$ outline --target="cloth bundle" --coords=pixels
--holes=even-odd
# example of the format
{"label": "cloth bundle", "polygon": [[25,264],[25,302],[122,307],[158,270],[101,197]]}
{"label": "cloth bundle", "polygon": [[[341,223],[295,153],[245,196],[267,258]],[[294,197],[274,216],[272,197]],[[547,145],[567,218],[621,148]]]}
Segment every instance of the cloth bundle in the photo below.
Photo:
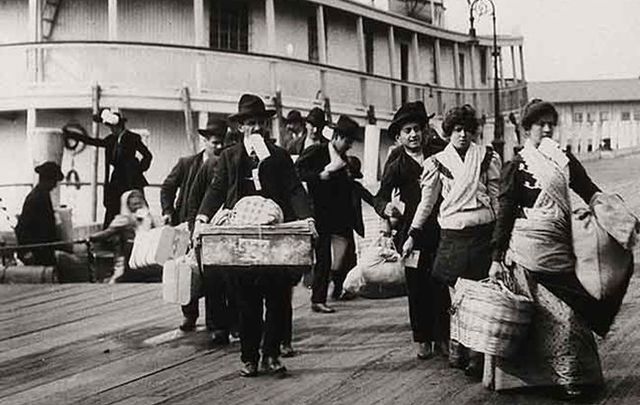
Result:
{"label": "cloth bundle", "polygon": [[405,281],[404,266],[401,260],[400,254],[396,251],[391,237],[380,236],[372,245],[365,249],[361,257],[357,266],[348,273],[344,283],[345,290],[352,293],[356,293],[373,298],[378,298],[403,295]]}
{"label": "cloth bundle", "polygon": [[576,276],[588,293],[598,301],[620,300],[626,291],[633,271],[633,258],[632,249],[636,241],[637,235],[640,228],[640,223],[633,213],[626,207],[621,197],[617,195],[598,193],[591,200],[589,209],[582,208],[575,211],[572,217],[573,248],[576,259]]}
{"label": "cloth bundle", "polygon": [[282,223],[284,220],[284,215],[281,208],[275,201],[259,196],[248,196],[239,200],[229,214],[227,225],[270,225]]}

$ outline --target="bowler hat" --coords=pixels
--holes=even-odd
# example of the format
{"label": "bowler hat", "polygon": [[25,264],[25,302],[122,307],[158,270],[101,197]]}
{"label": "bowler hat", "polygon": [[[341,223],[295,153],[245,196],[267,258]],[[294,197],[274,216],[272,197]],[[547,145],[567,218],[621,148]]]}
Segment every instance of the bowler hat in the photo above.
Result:
{"label": "bowler hat", "polygon": [[394,115],[393,119],[388,129],[388,134],[394,139],[400,131],[403,125],[409,122],[415,122],[422,126],[426,124],[435,114],[428,115],[425,107],[422,101],[417,101],[413,102],[409,102],[402,105]]}
{"label": "bowler hat", "polygon": [[317,128],[323,128],[327,123],[325,117],[325,112],[318,107],[313,107],[315,108],[311,109],[306,118],[307,123],[308,122],[313,126]]}
{"label": "bowler hat", "polygon": [[54,179],[57,181],[61,181],[64,177],[60,167],[56,162],[51,161],[46,161],[35,168],[35,172],[39,174],[40,177],[48,179]]}
{"label": "bowler hat", "polygon": [[275,110],[271,109],[266,109],[263,100],[258,96],[251,94],[243,94],[238,103],[238,112],[228,117],[232,121],[238,121],[248,117],[252,117],[269,118],[275,114]]}
{"label": "bowler hat", "polygon": [[198,129],[198,133],[202,136],[206,138],[213,137],[211,136],[217,135],[222,136],[226,135],[227,130],[228,126],[226,120],[209,116],[206,127],[203,129]]}
{"label": "bowler hat", "polygon": [[303,123],[305,121],[304,120],[299,110],[294,109],[289,112],[284,120],[286,124],[297,122]]}
{"label": "bowler hat", "polygon": [[345,115],[341,115],[336,123],[333,127],[334,132],[342,136],[343,137],[358,141],[362,141],[361,129],[357,122]]}

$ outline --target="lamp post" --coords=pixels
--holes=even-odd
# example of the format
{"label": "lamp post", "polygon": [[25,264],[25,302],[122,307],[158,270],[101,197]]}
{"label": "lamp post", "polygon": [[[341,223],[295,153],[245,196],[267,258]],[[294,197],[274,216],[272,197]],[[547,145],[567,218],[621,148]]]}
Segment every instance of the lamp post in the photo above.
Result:
{"label": "lamp post", "polygon": [[474,27],[474,11],[477,6],[486,6],[487,2],[491,7],[491,11],[493,30],[493,53],[492,51],[494,70],[494,138],[492,143],[496,152],[503,158],[504,147],[503,126],[503,121],[500,106],[499,71],[498,65],[499,61],[499,52],[497,44],[496,19],[495,6],[493,0],[467,0],[470,8],[470,15],[469,19],[470,23],[469,35],[475,43],[476,40],[476,31]]}

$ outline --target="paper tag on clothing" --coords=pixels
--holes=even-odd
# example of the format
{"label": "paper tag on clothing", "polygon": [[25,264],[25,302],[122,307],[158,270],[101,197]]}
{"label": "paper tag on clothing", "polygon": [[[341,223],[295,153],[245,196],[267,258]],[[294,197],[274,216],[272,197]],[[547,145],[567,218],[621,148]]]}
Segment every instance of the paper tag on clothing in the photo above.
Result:
{"label": "paper tag on clothing", "polygon": [[263,137],[259,134],[252,134],[249,138],[249,143],[250,143],[258,158],[261,161],[269,157],[270,153],[267,147]]}
{"label": "paper tag on clothing", "polygon": [[260,169],[256,168],[252,170],[252,178],[256,191],[261,191],[261,185],[259,177],[259,170]]}
{"label": "paper tag on clothing", "polygon": [[414,250],[404,259],[404,263],[405,267],[415,268],[417,269],[418,268],[418,264],[420,253],[420,251],[416,250]]}
{"label": "paper tag on clothing", "polygon": [[539,152],[540,152],[551,159],[555,162],[561,167],[565,167],[568,163],[568,158],[562,150],[557,142],[547,137],[542,139],[538,148]]}

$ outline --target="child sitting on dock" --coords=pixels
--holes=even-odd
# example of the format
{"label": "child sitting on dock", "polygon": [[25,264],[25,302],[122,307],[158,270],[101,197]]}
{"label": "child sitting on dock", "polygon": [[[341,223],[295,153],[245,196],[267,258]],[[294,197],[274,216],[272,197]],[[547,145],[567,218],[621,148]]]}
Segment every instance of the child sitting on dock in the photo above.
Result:
{"label": "child sitting on dock", "polygon": [[107,241],[111,242],[115,254],[114,265],[114,272],[109,281],[111,283],[126,281],[139,281],[132,273],[128,267],[128,263],[136,234],[140,231],[146,231],[156,227],[160,226],[159,222],[152,216],[149,210],[149,206],[143,194],[140,190],[135,189],[125,192],[121,197],[121,207],[120,214],[116,216],[106,229],[94,234],[89,238],[91,242],[98,242]]}

